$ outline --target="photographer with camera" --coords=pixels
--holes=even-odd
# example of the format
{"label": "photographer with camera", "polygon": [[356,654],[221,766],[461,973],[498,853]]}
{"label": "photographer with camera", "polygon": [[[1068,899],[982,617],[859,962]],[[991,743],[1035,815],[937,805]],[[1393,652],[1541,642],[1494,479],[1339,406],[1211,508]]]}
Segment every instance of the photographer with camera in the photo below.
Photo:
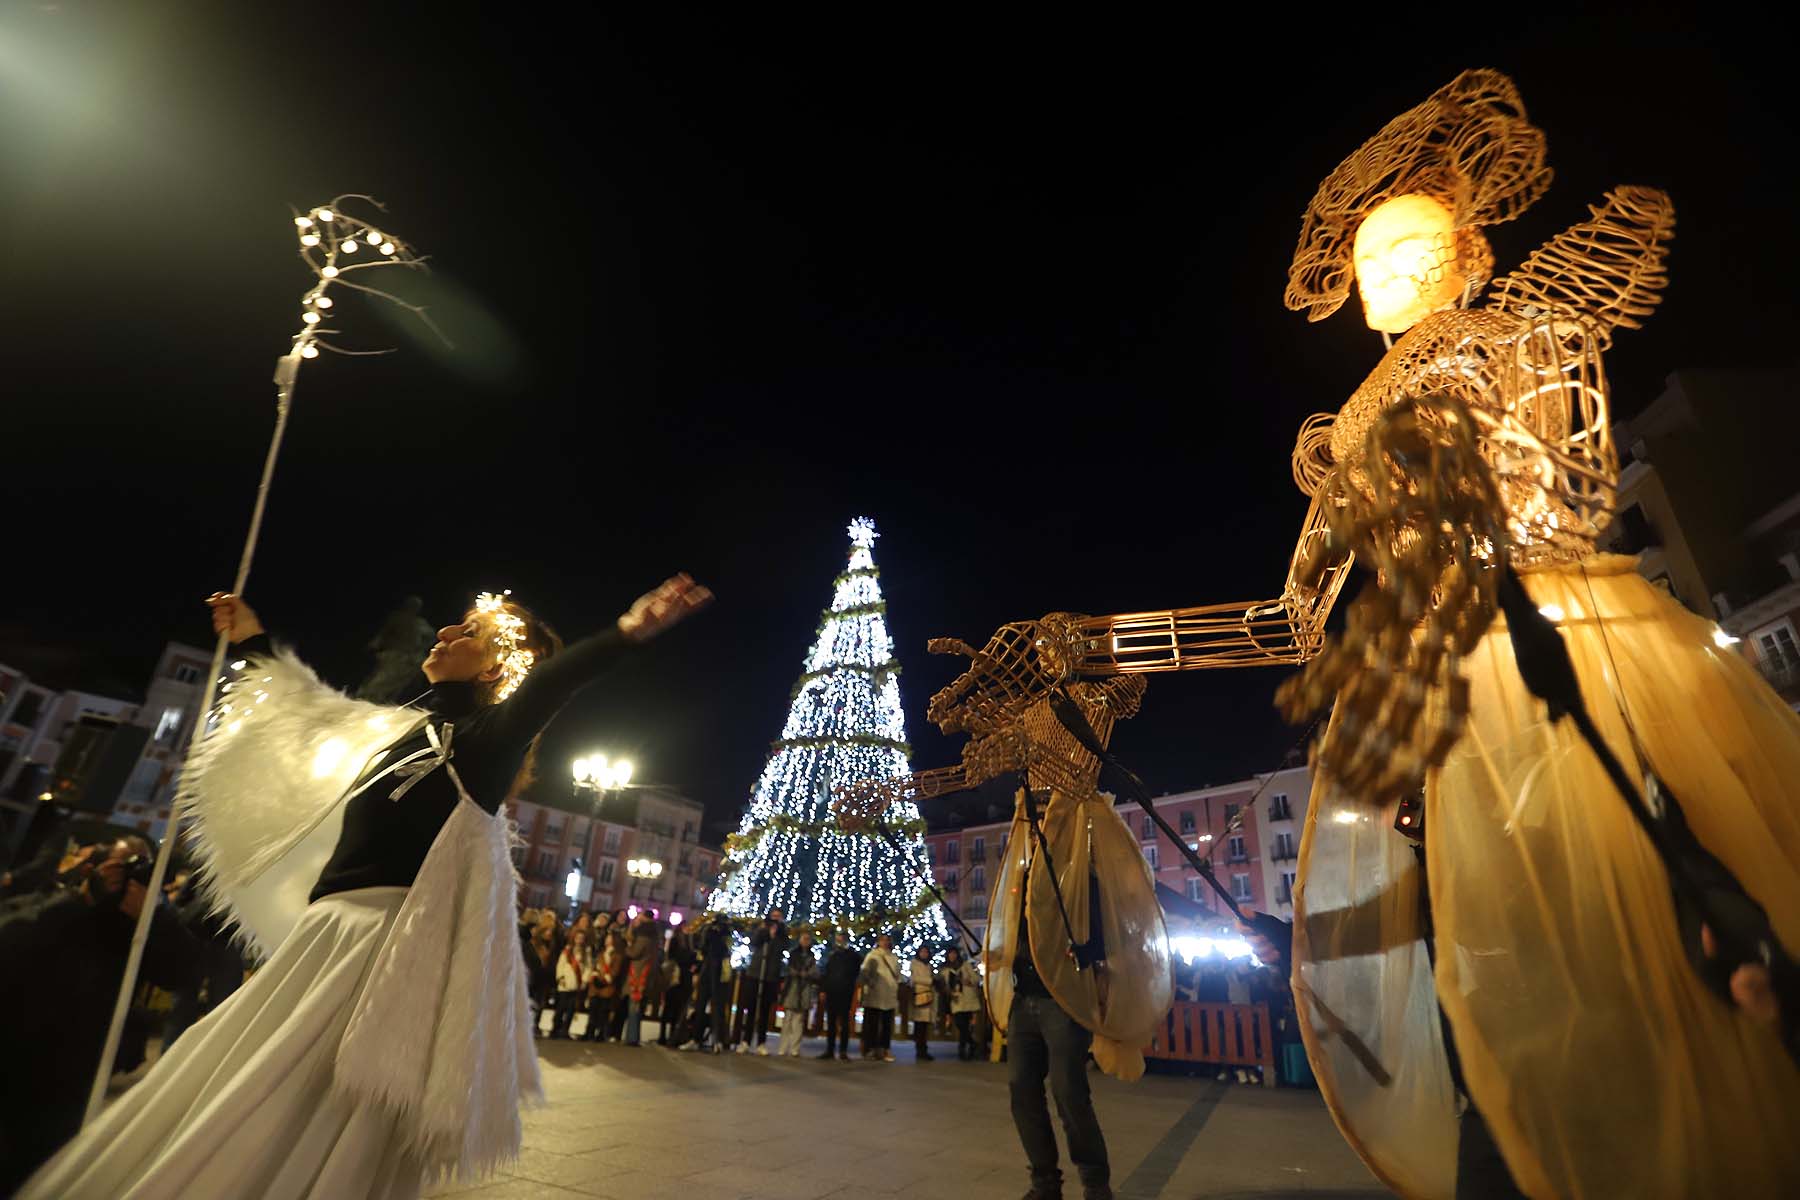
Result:
{"label": "photographer with camera", "polygon": [[[145,902],[154,853],[140,837],[84,847],[60,871],[58,891],[13,899],[0,909],[0,967],[9,983],[0,993],[0,1060],[9,1064],[0,1087],[0,1110],[8,1115],[0,1127],[0,1194],[8,1194],[79,1128],[129,950],[134,924]],[[157,906],[143,961],[142,978],[170,991],[194,987],[201,949],[169,908]]]}

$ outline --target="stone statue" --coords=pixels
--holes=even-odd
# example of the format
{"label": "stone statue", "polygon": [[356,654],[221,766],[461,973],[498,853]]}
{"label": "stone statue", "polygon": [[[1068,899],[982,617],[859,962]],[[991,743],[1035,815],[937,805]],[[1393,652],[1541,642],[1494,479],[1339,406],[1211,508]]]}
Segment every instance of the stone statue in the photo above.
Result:
{"label": "stone statue", "polygon": [[419,667],[435,641],[435,631],[421,615],[422,601],[419,596],[408,596],[401,605],[387,616],[380,630],[367,646],[375,658],[375,667],[354,692],[357,699],[387,704],[404,702],[427,688]]}

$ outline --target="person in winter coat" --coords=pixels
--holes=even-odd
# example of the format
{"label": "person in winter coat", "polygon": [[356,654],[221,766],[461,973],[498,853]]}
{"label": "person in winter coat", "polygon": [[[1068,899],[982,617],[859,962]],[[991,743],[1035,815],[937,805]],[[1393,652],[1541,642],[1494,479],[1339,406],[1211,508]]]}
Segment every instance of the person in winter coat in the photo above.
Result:
{"label": "person in winter coat", "polygon": [[936,1010],[935,1000],[938,983],[930,958],[930,948],[922,943],[917,949],[914,957],[908,964],[908,1004],[915,1045],[916,1061],[932,1061],[934,1057],[928,1050],[929,1035]]}
{"label": "person in winter coat", "polygon": [[186,1029],[226,999],[243,983],[245,975],[244,958],[224,918],[213,910],[191,873],[183,873],[170,902],[181,923],[202,950],[199,977],[195,986],[176,993],[162,1032],[162,1049],[166,1052]]}
{"label": "person in winter coat", "polygon": [[541,1036],[540,1014],[550,1004],[555,986],[556,957],[561,948],[561,932],[558,920],[553,910],[541,910],[526,951],[529,991],[532,1013],[532,1027],[534,1035]]}
{"label": "person in winter coat", "polygon": [[628,1046],[639,1046],[642,1016],[647,1005],[654,1003],[660,986],[660,973],[662,950],[662,925],[646,911],[641,910],[633,921],[626,953],[629,963],[626,982],[628,1005],[623,1043]]}
{"label": "person in winter coat", "polygon": [[826,998],[827,1018],[825,1050],[817,1057],[830,1059],[834,1052],[840,1060],[849,1061],[847,1049],[852,1021],[853,1002],[863,959],[862,954],[850,945],[847,932],[839,929],[834,936],[834,945],[824,967],[822,987]]}
{"label": "person in winter coat", "polygon": [[666,953],[664,977],[666,985],[662,1000],[660,1029],[657,1041],[660,1046],[676,1047],[682,1042],[690,998],[693,994],[693,977],[697,956],[690,931],[677,927],[671,935]]}
{"label": "person in winter coat", "polygon": [[790,946],[783,910],[778,907],[769,910],[768,917],[750,936],[751,957],[745,969],[740,994],[744,1024],[738,1052],[747,1053],[753,1044],[757,1054],[767,1056],[766,1041],[769,1021],[777,997],[785,959]]}
{"label": "person in winter coat", "polygon": [[817,993],[816,983],[819,971],[810,933],[803,930],[790,954],[780,1000],[784,1012],[778,1054],[793,1057],[799,1057],[805,1031],[805,1023]]}
{"label": "person in winter coat", "polygon": [[[132,867],[148,867],[148,851],[137,838],[82,849],[57,890],[9,899],[0,910],[0,964],[9,982],[0,993],[0,1114],[0,1195],[11,1196],[27,1175],[79,1129],[121,981],[136,919],[149,895]],[[175,912],[166,905],[155,909],[140,978],[172,990],[195,986],[202,949],[185,930]]]}
{"label": "person in winter coat", "polygon": [[891,1047],[895,1011],[898,1007],[902,965],[892,950],[892,937],[883,933],[877,939],[876,948],[870,951],[864,959],[860,974],[864,1012],[864,1058],[895,1062]]}
{"label": "person in winter coat", "polygon": [[973,1025],[976,1015],[982,1010],[981,979],[977,967],[964,959],[960,947],[950,946],[942,976],[949,1011],[958,1033],[958,1058],[962,1061],[973,1061],[978,1057]]}
{"label": "person in winter coat", "polygon": [[723,918],[707,917],[698,931],[699,945],[694,972],[694,1001],[683,1050],[709,1049],[714,1054],[724,1053],[730,1019],[731,975],[729,928]]}
{"label": "person in winter coat", "polygon": [[623,937],[618,929],[612,928],[605,937],[599,953],[595,955],[587,989],[588,1003],[588,1024],[585,1037],[588,1041],[603,1042],[613,1036],[614,1013],[622,1008],[624,982],[628,965]]}
{"label": "person in winter coat", "polygon": [[572,1022],[593,969],[593,961],[587,943],[587,930],[579,925],[570,931],[567,942],[557,957],[555,971],[555,1013],[550,1036],[555,1039],[568,1039]]}

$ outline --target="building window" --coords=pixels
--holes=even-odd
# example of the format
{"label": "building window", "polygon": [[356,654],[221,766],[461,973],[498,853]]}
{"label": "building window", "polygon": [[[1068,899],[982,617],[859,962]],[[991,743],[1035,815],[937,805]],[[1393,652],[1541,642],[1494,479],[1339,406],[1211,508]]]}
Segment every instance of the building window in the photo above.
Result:
{"label": "building window", "polygon": [[1158,846],[1153,842],[1144,845],[1143,848],[1144,857],[1149,866],[1154,870],[1159,868],[1158,859]]}
{"label": "building window", "polygon": [[1180,813],[1180,831],[1184,834],[1190,834],[1196,832],[1196,820],[1192,810],[1185,810]]}
{"label": "building window", "polygon": [[684,822],[681,840],[685,842],[690,842],[694,840],[694,824],[691,822]]}
{"label": "building window", "polygon": [[1143,839],[1150,839],[1154,838],[1156,829],[1153,819],[1147,812],[1142,818],[1141,823],[1141,835]]}
{"label": "building window", "polygon": [[931,865],[935,865],[937,861],[937,848],[936,844],[928,841],[926,844],[927,863]]}
{"label": "building window", "polygon": [[609,826],[606,830],[603,842],[604,848],[608,853],[616,853],[620,847],[621,841],[621,830],[615,826]]}
{"label": "building window", "polygon": [[987,916],[987,901],[985,896],[975,896],[967,906],[967,916],[974,918],[979,918]]}
{"label": "building window", "polygon": [[950,864],[955,864],[959,862],[960,854],[959,842],[955,839],[951,839],[946,844],[945,857],[945,861]]}
{"label": "building window", "polygon": [[639,898],[640,890],[640,881],[634,880],[630,885],[628,891],[628,899],[635,900]]}
{"label": "building window", "polygon": [[611,884],[614,878],[616,865],[615,860],[605,859],[600,862],[597,882],[602,885]]}
{"label": "building window", "polygon": [[1273,851],[1271,856],[1274,861],[1285,861],[1292,860],[1297,857],[1293,833],[1284,831],[1275,835]]}
{"label": "building window", "polygon": [[1191,877],[1186,882],[1187,899],[1197,903],[1201,901],[1203,894],[1203,881],[1197,877]]}
{"label": "building window", "polygon": [[547,841],[559,843],[563,840],[564,826],[561,822],[547,824],[544,835]]}
{"label": "building window", "polygon": [[1247,856],[1244,836],[1233,836],[1228,839],[1227,845],[1229,862],[1242,862],[1247,861]]}
{"label": "building window", "polygon": [[520,868],[524,866],[527,852],[527,848],[522,845],[514,845],[511,850],[511,857],[515,867]]}
{"label": "building window", "polygon": [[981,893],[985,891],[985,866],[977,864],[972,866],[969,876],[970,886],[974,892]]}
{"label": "building window", "polygon": [[972,863],[978,863],[985,860],[985,838],[979,836],[972,839],[971,859]]}
{"label": "building window", "polygon": [[550,850],[539,850],[534,860],[534,873],[543,876],[554,874],[557,858],[555,852]]}
{"label": "building window", "polygon": [[1246,874],[1234,873],[1232,877],[1232,889],[1234,898],[1240,902],[1251,900],[1250,877]]}
{"label": "building window", "polygon": [[1279,901],[1284,904],[1292,904],[1293,889],[1296,879],[1296,873],[1283,871],[1281,875],[1282,882],[1278,896]]}
{"label": "building window", "polygon": [[958,872],[954,869],[950,869],[945,876],[944,888],[949,891],[955,891],[958,887]]}
{"label": "building window", "polygon": [[1269,814],[1270,820],[1286,820],[1291,819],[1291,812],[1288,795],[1284,794],[1276,794],[1271,797]]}
{"label": "building window", "polygon": [[1224,820],[1227,827],[1229,827],[1232,821],[1237,818],[1240,811],[1240,804],[1228,803],[1223,806]]}
{"label": "building window", "polygon": [[197,666],[190,663],[179,663],[174,668],[171,674],[175,681],[186,684],[190,684],[198,682],[201,676],[201,669]]}
{"label": "building window", "polygon": [[156,743],[167,744],[177,740],[183,719],[183,710],[178,707],[166,707],[159,719],[154,735]]}
{"label": "building window", "polygon": [[1793,630],[1784,624],[1757,634],[1755,639],[1759,657],[1766,663],[1777,666],[1789,665],[1800,661],[1800,646],[1796,645]]}

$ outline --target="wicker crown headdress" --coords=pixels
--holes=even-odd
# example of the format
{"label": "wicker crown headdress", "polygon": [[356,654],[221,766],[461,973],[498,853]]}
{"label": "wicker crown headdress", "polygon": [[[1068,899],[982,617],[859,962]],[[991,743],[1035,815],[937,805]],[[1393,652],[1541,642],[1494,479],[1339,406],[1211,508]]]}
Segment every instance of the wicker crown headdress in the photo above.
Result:
{"label": "wicker crown headdress", "polygon": [[[1419,105],[1396,118],[1339,165],[1320,185],[1306,212],[1284,299],[1290,310],[1307,310],[1309,321],[1320,321],[1338,310],[1353,289],[1353,243],[1358,226],[1371,211],[1389,199],[1411,193],[1425,194],[1445,205],[1459,232],[1510,220],[1543,195],[1552,180],[1543,132],[1529,123],[1518,90],[1507,76],[1489,69],[1466,70]],[[1482,238],[1470,237],[1481,250],[1469,264],[1472,284],[1485,284],[1492,267]]]}

